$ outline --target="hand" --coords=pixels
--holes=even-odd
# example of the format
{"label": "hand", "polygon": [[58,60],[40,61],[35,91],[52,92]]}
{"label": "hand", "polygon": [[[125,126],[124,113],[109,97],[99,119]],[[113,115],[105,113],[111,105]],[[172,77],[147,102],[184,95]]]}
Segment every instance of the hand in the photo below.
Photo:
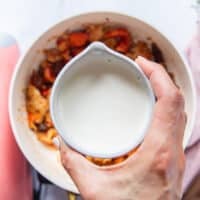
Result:
{"label": "hand", "polygon": [[183,97],[170,78],[162,66],[153,62],[147,60],[141,57],[139,57],[135,60],[142,69],[150,81],[157,99],[154,112],[152,123],[144,140],[135,154],[134,154],[125,161],[119,164],[107,167],[100,167],[95,165],[87,160],[81,155],[68,147],[61,142],[60,148],[62,164],[71,176],[78,188],[82,196],[86,200],[109,200],[113,199],[118,200],[135,200],[180,199],[181,197],[181,187],[184,168],[184,154],[182,146],[182,143],[186,120],[184,109],[184,101]]}

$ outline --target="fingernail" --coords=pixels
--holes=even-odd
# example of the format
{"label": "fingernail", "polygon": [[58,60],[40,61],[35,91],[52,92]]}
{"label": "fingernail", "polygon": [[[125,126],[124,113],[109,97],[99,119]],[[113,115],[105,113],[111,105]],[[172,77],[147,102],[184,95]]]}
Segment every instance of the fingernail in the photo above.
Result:
{"label": "fingernail", "polygon": [[60,147],[60,142],[58,138],[59,137],[54,137],[52,141],[55,146],[59,149]]}

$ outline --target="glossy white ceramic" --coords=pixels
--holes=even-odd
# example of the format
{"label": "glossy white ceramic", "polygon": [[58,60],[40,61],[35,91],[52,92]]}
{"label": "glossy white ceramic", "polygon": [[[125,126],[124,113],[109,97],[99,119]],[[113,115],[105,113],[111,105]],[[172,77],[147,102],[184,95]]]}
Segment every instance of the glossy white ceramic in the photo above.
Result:
{"label": "glossy white ceramic", "polygon": [[[142,141],[146,133],[151,121],[155,102],[154,92],[148,79],[138,65],[131,59],[109,48],[100,42],[93,42],[82,52],[67,63],[56,79],[52,89],[50,101],[50,106],[51,116],[54,124],[59,133],[67,144],[82,154],[100,158],[112,158],[122,156],[138,146]],[[74,70],[78,73],[91,65],[97,69],[102,66],[108,67],[114,69],[121,70],[121,73],[127,71],[127,75],[131,76],[133,82],[137,80],[137,84],[141,85],[137,88],[144,89],[140,92],[147,94],[145,99],[144,102],[141,99],[136,100],[136,96],[131,100],[132,104],[129,108],[129,114],[130,110],[134,110],[135,120],[141,119],[141,121],[137,122],[132,119],[130,124],[126,122],[126,128],[128,124],[132,127],[133,134],[125,134],[123,128],[116,136],[116,132],[120,129],[122,125],[118,127],[115,131],[112,131],[118,124],[112,124],[113,120],[106,119],[102,124],[103,119],[90,125],[97,125],[95,129],[97,133],[102,125],[107,127],[108,120],[113,128],[109,133],[102,131],[101,129],[101,133],[95,134],[94,132],[87,128],[87,132],[92,133],[83,138],[81,136],[77,137],[75,132],[68,128],[68,124],[65,118],[63,120],[63,113],[65,109],[62,104],[63,88],[66,87],[66,82],[74,72]],[[81,119],[81,124],[84,124],[81,133],[88,122],[87,120],[91,121],[90,107],[86,117],[84,114],[84,123]],[[136,108],[134,106],[134,100],[142,103],[147,102],[147,104],[137,105],[140,109],[140,113],[136,112]],[[134,133],[134,124],[143,124]],[[121,109],[120,116],[122,116],[123,105],[114,109]],[[96,112],[94,116],[101,115],[102,111]],[[72,117],[72,113],[66,113],[67,116]],[[101,102],[102,102],[105,96],[100,96]],[[91,75],[93,78],[93,84],[96,74]],[[108,112],[109,108],[105,107],[100,109],[102,110],[107,109]],[[118,88],[118,92],[122,94],[122,91]],[[97,102],[96,107],[100,106]],[[100,81],[100,77],[98,77],[98,82]],[[73,123],[79,126],[77,122]],[[112,93],[111,89],[108,94]],[[78,99],[82,99],[81,95]],[[105,73],[106,74],[110,73],[110,71]],[[110,108],[111,108],[113,103],[111,103]],[[105,74],[102,78],[105,78]],[[92,90],[94,87],[92,84]],[[108,100],[106,104],[109,104]],[[109,138],[109,141],[105,139]],[[123,74],[121,78],[122,80]],[[109,137],[107,137],[108,133]]]}

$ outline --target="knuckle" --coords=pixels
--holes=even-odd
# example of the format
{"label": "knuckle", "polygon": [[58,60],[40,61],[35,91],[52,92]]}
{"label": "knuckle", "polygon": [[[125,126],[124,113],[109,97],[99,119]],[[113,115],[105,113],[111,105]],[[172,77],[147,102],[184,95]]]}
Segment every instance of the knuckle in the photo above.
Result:
{"label": "knuckle", "polygon": [[70,161],[71,159],[69,155],[66,151],[63,151],[61,155],[61,162],[65,169],[69,171],[70,170],[71,170],[70,164],[71,162]]}
{"label": "knuckle", "polygon": [[171,92],[170,99],[174,106],[179,106],[183,107],[184,105],[184,98],[181,92],[179,91],[181,90],[176,89],[175,90]]}
{"label": "knuckle", "polygon": [[160,151],[156,157],[155,162],[153,164],[154,171],[161,176],[165,176],[170,166],[172,158],[172,154],[170,150],[169,149],[165,149],[164,151],[163,149],[161,153]]}
{"label": "knuckle", "polygon": [[94,189],[96,188],[92,188],[88,189],[88,187],[86,190],[81,193],[85,194],[83,195],[84,199],[88,200],[92,200],[96,199],[96,198],[98,195],[96,190]]}
{"label": "knuckle", "polygon": [[182,152],[178,151],[179,152],[178,154],[174,154],[174,152],[168,145],[168,147],[166,146],[165,148],[161,149],[155,154],[154,161],[152,164],[152,170],[163,182],[164,184],[169,178],[169,173],[171,170],[175,170],[177,174],[178,177],[183,177],[183,176],[185,169],[185,156],[183,150]]}
{"label": "knuckle", "polygon": [[64,158],[62,154],[61,158],[61,162],[64,167],[66,167],[66,162],[67,164],[65,157]]}

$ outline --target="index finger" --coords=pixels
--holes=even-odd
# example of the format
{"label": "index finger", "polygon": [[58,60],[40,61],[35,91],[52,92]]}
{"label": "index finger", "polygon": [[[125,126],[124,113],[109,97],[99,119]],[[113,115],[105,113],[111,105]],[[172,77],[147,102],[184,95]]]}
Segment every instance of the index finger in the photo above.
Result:
{"label": "index finger", "polygon": [[[150,81],[156,97],[157,97],[157,101],[155,105],[154,112],[151,125],[149,132],[145,138],[146,142],[150,140],[154,140],[154,142],[157,137],[159,143],[161,138],[166,138],[169,134],[183,136],[184,128],[182,129],[183,131],[179,132],[177,126],[184,126],[182,122],[182,116],[184,112],[184,100],[182,95],[179,89],[175,85],[165,70],[162,66],[158,64],[148,60],[142,57],[137,57],[136,62],[141,68]],[[180,140],[182,140],[182,137],[178,137]],[[181,143],[183,141],[178,141]]]}
{"label": "index finger", "polygon": [[157,98],[158,99],[164,96],[168,96],[177,89],[176,87],[169,76],[165,70],[161,65],[154,62],[148,60],[140,56],[138,56],[138,57],[135,61],[141,68],[150,81],[154,91]]}

